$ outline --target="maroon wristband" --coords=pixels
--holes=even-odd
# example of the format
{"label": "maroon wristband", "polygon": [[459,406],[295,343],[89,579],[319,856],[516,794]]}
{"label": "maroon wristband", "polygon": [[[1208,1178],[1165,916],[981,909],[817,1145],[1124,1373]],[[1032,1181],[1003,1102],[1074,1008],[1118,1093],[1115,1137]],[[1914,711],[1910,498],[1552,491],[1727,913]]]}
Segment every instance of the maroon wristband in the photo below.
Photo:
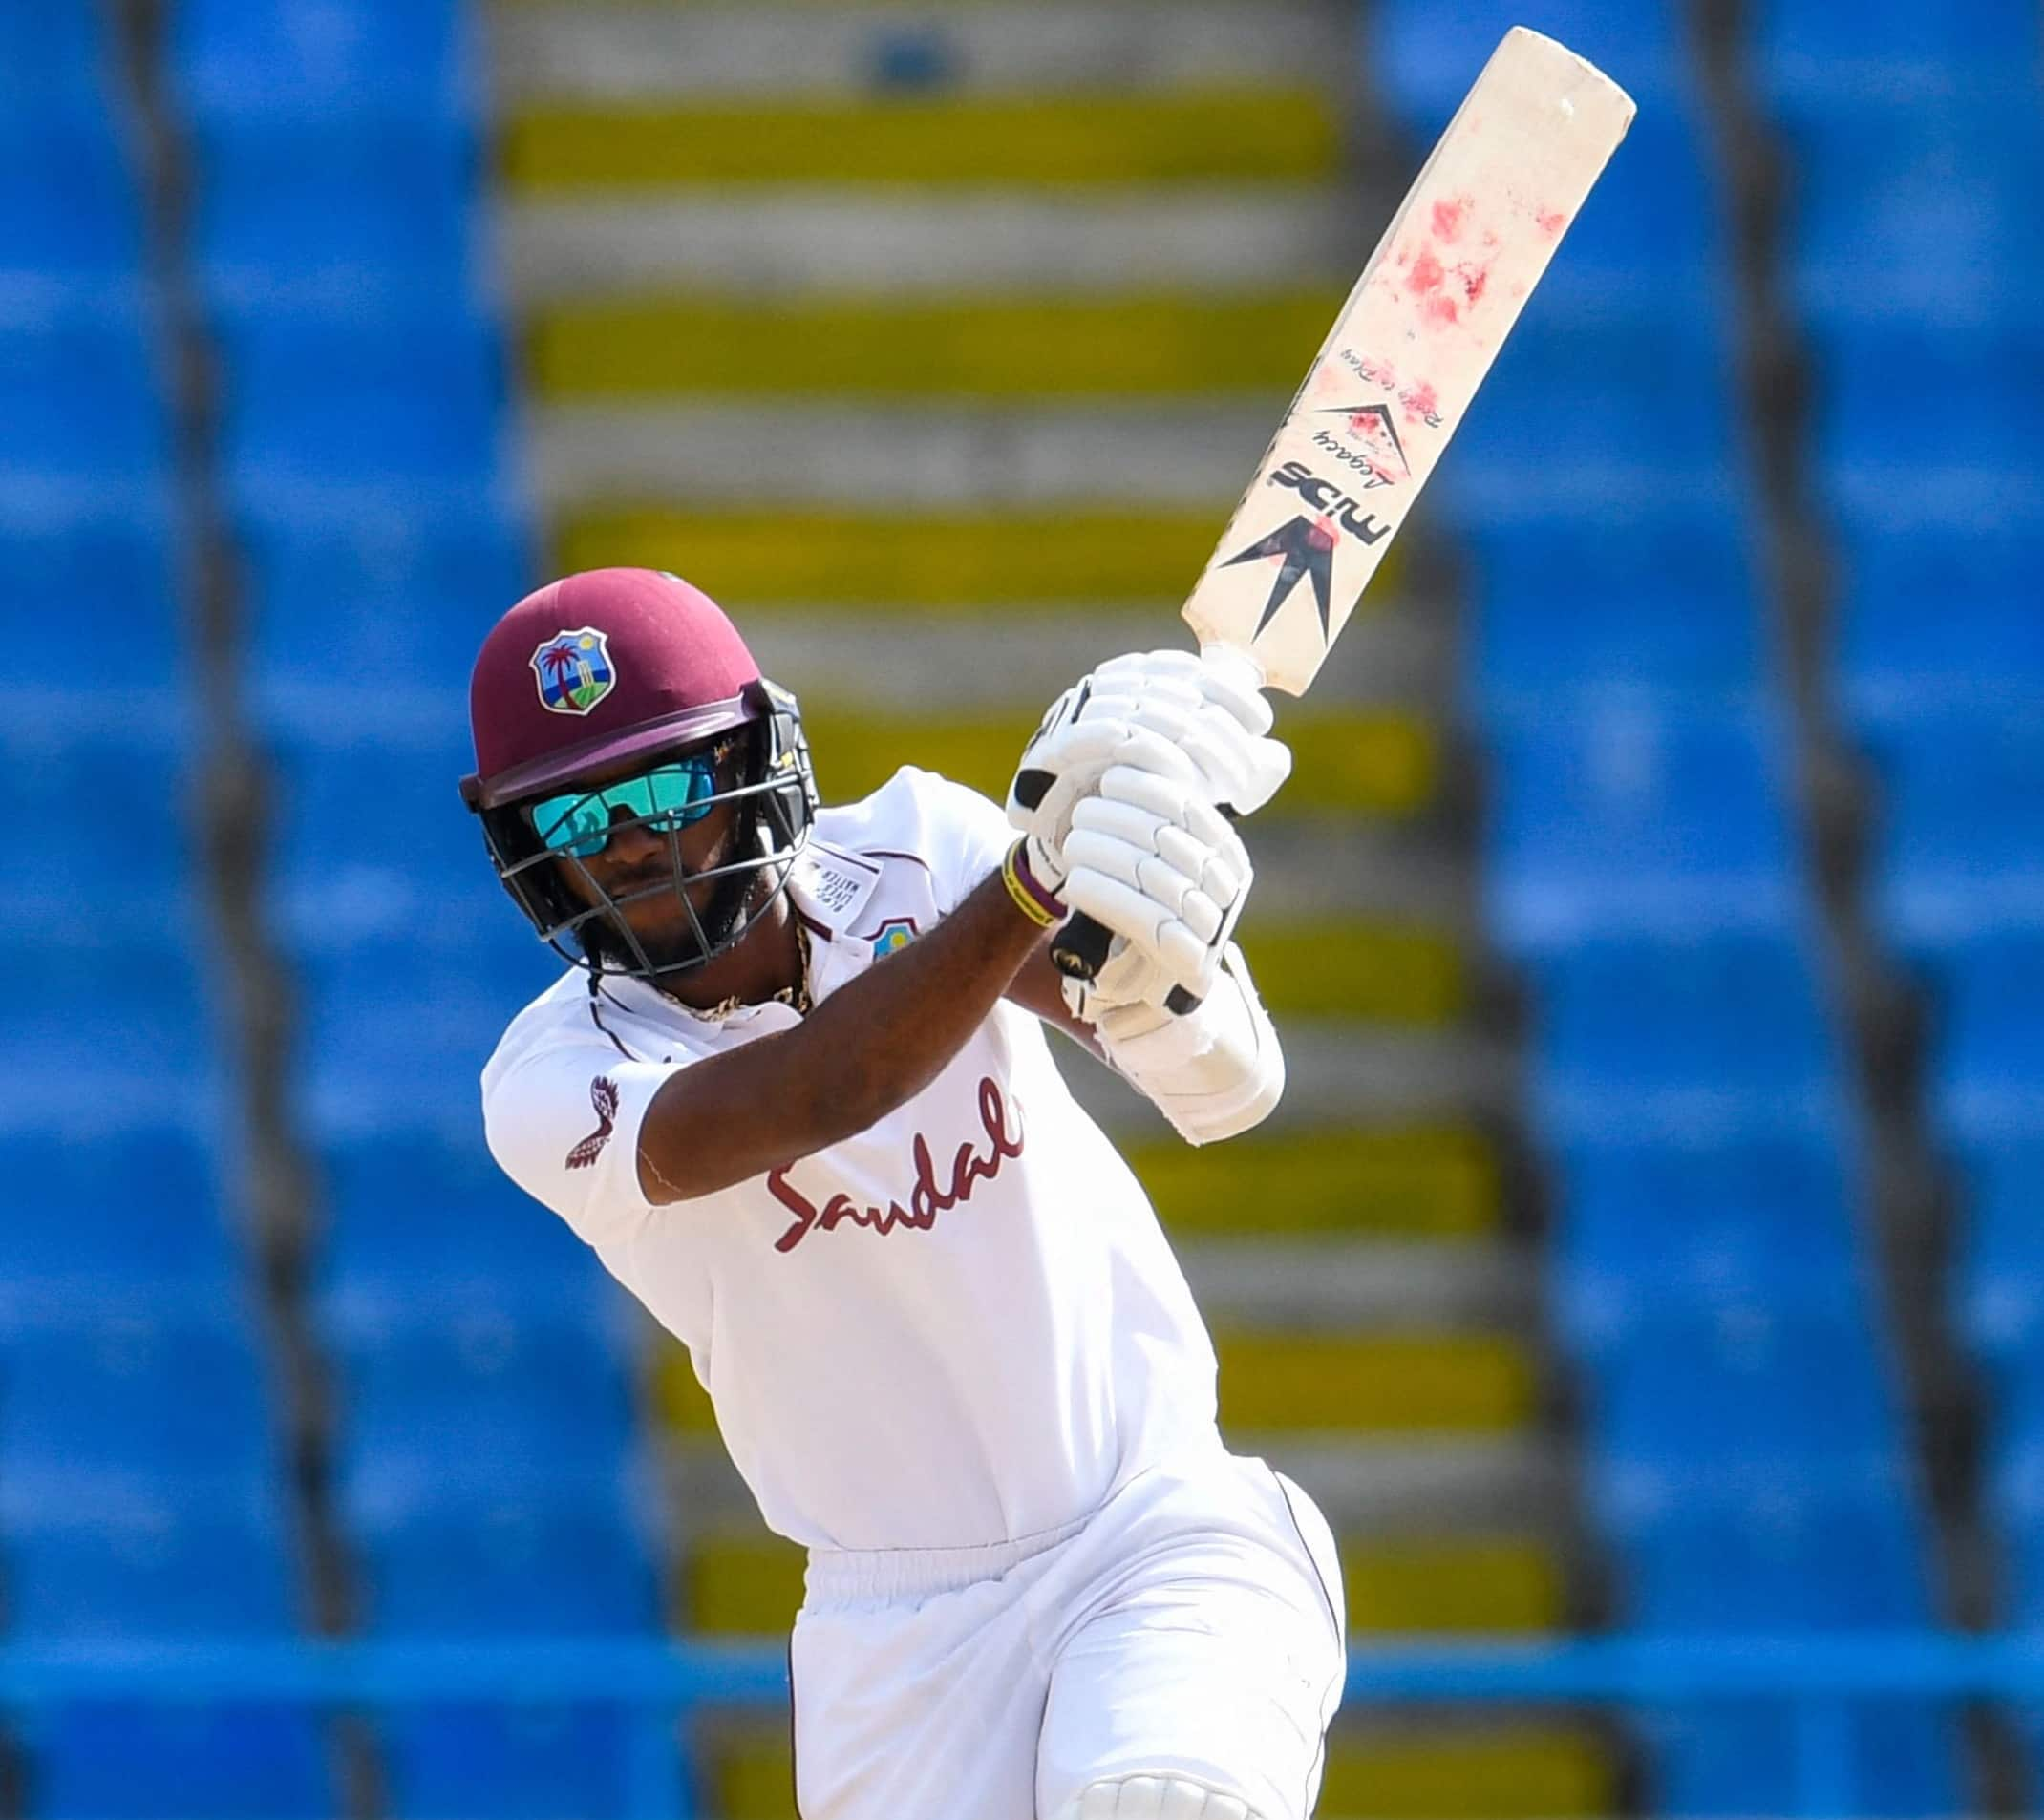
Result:
{"label": "maroon wristband", "polygon": [[1067,905],[1035,877],[1027,860],[1027,837],[1015,843],[1011,851],[1011,868],[1013,876],[1048,918],[1054,921],[1063,920],[1069,914]]}

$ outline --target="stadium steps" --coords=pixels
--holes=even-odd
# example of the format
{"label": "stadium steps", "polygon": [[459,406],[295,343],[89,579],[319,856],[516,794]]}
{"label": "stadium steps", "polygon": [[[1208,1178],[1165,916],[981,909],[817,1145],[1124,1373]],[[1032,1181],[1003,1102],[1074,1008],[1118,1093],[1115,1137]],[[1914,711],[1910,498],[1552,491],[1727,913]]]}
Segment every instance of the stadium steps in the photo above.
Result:
{"label": "stadium steps", "polygon": [[[500,124],[500,267],[523,315],[529,469],[561,568],[636,562],[688,573],[735,612],[770,670],[801,695],[826,798],[854,797],[910,761],[1002,794],[1023,732],[1069,677],[1113,650],[1183,642],[1174,613],[1375,233],[1344,165],[1352,19],[1331,5],[1108,4],[570,6],[499,0],[491,38]],[[1118,1081],[1059,1044],[1075,1085],[1149,1184],[1216,1334],[1228,1438],[1309,1487],[1342,1537],[1354,1633],[1538,1634],[1578,1615],[1566,1466],[1549,1439],[1529,1270],[1498,1133],[1510,1127],[1516,1087],[1458,832],[1471,813],[1470,763],[1453,736],[1454,629],[1410,541],[1395,554],[1309,701],[1280,707],[1296,774],[1248,834],[1261,879],[1244,942],[1286,1034],[1289,1087],[1279,1115],[1252,1137],[1195,1153]],[[1542,1717],[1438,1718],[1388,1730],[1348,1714],[1331,1746],[1324,1815],[1586,1814],[1613,1809],[1609,1760],[1590,1732]],[[798,1555],[761,1534],[684,1357],[655,1339],[647,1400],[665,1434],[679,1547],[677,1625],[775,1634],[798,1598]],[[706,1721],[707,1796],[731,1820],[792,1809],[785,1729]]]}

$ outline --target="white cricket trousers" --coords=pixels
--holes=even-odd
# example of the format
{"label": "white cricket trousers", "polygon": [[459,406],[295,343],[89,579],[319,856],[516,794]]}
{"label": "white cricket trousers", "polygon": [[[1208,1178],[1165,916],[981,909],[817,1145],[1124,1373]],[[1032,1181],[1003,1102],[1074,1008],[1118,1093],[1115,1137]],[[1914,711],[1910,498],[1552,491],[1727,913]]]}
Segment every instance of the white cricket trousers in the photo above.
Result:
{"label": "white cricket trousers", "polygon": [[1064,1528],[981,1549],[812,1553],[790,1647],[798,1820],[1054,1820],[1092,1781],[1126,1774],[1182,1775],[1243,1800],[1261,1820],[1309,1820],[1320,1783],[1326,1728],[1338,1703],[1345,1674],[1345,1609],[1335,1545],[1323,1513],[1296,1485],[1259,1459],[1233,1456],[1214,1447],[1136,1475],[1093,1514]]}

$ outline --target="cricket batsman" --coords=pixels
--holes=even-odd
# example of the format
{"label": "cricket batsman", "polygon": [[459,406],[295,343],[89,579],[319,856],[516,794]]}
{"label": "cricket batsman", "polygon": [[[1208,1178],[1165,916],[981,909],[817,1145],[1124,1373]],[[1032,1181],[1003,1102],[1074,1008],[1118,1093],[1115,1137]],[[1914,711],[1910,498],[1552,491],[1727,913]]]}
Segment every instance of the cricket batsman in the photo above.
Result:
{"label": "cricket batsman", "polygon": [[[798,1808],[804,1820],[1308,1820],[1345,1673],[1345,1615],[1333,1537],[1310,1498],[1263,1461],[1228,1453],[1216,1428],[1215,1354],[1179,1266],[1138,1180],[1063,1085],[1043,1031],[1051,1024],[1096,1051],[1197,1145],[1253,1127],[1281,1096],[1283,1058],[1233,937],[1252,874],[1227,815],[1260,808],[1290,768],[1263,699],[1186,652],[1115,659],[1060,695],[1025,749],[1007,807],[912,767],[857,804],[820,808],[796,701],[763,677],[719,607],[674,575],[619,568],[569,575],[519,602],[486,637],[471,684],[477,772],[461,784],[506,891],[572,968],[514,1018],[480,1077],[488,1145],[509,1176],[562,1217],[687,1349],[766,1524],[807,1549],[804,1598],[790,1640]],[[1116,934],[1111,959],[1089,987],[1061,980],[1047,938],[1078,909]]]}

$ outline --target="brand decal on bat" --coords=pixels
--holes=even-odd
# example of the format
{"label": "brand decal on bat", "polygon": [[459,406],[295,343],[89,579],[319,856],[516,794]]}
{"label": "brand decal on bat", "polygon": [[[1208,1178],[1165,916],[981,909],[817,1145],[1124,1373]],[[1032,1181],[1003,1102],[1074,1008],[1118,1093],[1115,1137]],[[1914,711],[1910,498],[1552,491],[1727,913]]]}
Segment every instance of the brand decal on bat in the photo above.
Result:
{"label": "brand decal on bat", "polygon": [[1300,461],[1292,460],[1277,468],[1269,477],[1269,485],[1297,492],[1309,505],[1331,518],[1342,531],[1371,546],[1389,536],[1392,526],[1382,523],[1341,487],[1315,475]]}
{"label": "brand decal on bat", "polygon": [[1365,491],[1399,483],[1404,476],[1394,472],[1384,460],[1372,454],[1356,452],[1325,430],[1316,430],[1313,436],[1314,446],[1329,455],[1336,463],[1352,472],[1361,487]]}
{"label": "brand decal on bat", "polygon": [[[1373,401],[1366,404],[1325,408],[1320,414],[1339,415],[1345,419],[1353,437],[1375,450],[1387,444],[1404,476],[1410,477],[1411,466],[1388,406]],[[1347,463],[1375,476],[1371,485],[1395,484],[1397,477],[1371,455],[1359,456],[1343,447],[1336,439],[1323,433],[1316,433],[1315,444],[1335,450]]]}
{"label": "brand decal on bat", "polygon": [[1296,517],[1224,564],[1230,567],[1265,559],[1277,560],[1280,570],[1252,637],[1261,633],[1287,601],[1302,578],[1310,579],[1325,638],[1330,624],[1332,555],[1338,534],[1326,522]]}

